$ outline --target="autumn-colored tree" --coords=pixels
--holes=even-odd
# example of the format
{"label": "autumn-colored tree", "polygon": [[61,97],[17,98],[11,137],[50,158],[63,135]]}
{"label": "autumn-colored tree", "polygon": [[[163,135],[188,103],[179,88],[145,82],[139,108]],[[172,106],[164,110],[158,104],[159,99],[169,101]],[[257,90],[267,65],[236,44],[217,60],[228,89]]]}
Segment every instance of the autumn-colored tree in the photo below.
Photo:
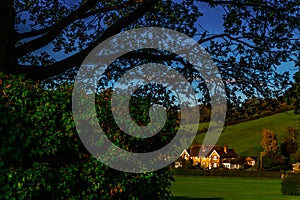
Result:
{"label": "autumn-colored tree", "polygon": [[[274,131],[267,129],[263,129],[262,136],[262,146],[264,149],[263,153],[262,151],[260,155],[265,157],[264,161],[265,164],[263,164],[261,164],[261,167],[266,166],[264,165],[266,164],[267,168],[279,167],[283,166],[284,162],[284,161],[281,156],[278,152],[278,147],[277,136],[274,132]],[[261,161],[262,163],[263,158],[261,156]]]}
{"label": "autumn-colored tree", "polygon": [[277,137],[274,131],[267,129],[263,129],[262,136],[262,147],[264,148],[264,152],[267,156],[268,155],[272,156],[276,154],[278,150],[278,146]]}

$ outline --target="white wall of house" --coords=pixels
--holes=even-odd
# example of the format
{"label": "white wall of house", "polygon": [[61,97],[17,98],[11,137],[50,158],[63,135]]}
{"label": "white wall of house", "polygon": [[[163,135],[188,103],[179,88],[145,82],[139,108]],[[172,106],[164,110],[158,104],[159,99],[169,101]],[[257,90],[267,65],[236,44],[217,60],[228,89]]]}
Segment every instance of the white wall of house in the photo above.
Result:
{"label": "white wall of house", "polygon": [[238,164],[224,163],[222,163],[223,166],[228,169],[239,169],[240,167],[240,165]]}

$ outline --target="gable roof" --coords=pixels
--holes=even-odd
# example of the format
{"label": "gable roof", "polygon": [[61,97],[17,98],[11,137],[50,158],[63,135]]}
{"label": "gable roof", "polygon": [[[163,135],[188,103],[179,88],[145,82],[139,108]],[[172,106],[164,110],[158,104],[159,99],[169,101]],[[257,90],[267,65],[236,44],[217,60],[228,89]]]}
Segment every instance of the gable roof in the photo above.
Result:
{"label": "gable roof", "polygon": [[245,158],[245,161],[254,161],[252,160],[256,161],[259,159],[256,157],[251,157],[249,156]]}
{"label": "gable roof", "polygon": [[215,146],[214,149],[219,154],[221,158],[228,158],[237,157],[237,153],[233,150],[235,149],[227,149],[227,151],[224,150],[224,147],[220,146]]}
{"label": "gable roof", "polygon": [[212,154],[209,154],[209,158],[210,157],[214,154],[214,151],[220,158],[220,156],[216,150],[214,150],[210,153]]}
{"label": "gable roof", "polygon": [[184,154],[188,154],[186,155],[190,156],[189,149],[184,149],[182,153],[179,155],[182,156]]}
{"label": "gable roof", "polygon": [[[211,155],[213,151],[216,151],[222,159],[223,158],[234,158],[238,156],[234,149],[228,149],[226,145],[226,150],[224,145],[224,147],[223,147],[219,145],[195,145],[190,148],[190,156],[195,157],[195,156],[199,156],[200,152],[200,151],[205,152],[205,157],[207,157]],[[205,151],[208,149],[212,149],[206,153]],[[208,148],[209,147],[211,148]]]}

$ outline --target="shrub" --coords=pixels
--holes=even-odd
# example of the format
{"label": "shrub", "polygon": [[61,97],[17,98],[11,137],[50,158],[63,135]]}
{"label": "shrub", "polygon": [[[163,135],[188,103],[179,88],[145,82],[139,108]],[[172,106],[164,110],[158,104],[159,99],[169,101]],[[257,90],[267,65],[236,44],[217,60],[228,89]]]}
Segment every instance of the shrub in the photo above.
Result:
{"label": "shrub", "polygon": [[89,154],[81,142],[78,135],[75,130],[71,109],[71,93],[72,89],[69,85],[64,85],[55,90],[45,90],[38,84],[32,82],[20,76],[11,76],[0,74],[0,189],[0,199],[94,199],[168,199],[171,195],[170,186],[173,179],[171,171],[167,168],[154,172],[139,174],[125,173],[114,170],[102,164]]}
{"label": "shrub", "polygon": [[288,195],[300,195],[300,174],[294,174],[290,173],[284,178],[283,179],[281,183],[281,190],[283,194]]}
{"label": "shrub", "polygon": [[280,172],[273,171],[269,171],[249,170],[251,171],[245,170],[238,170],[218,169],[206,170],[196,169],[174,169],[174,173],[175,175],[192,176],[217,176],[236,177],[242,177],[261,178],[261,177],[268,178],[280,178]]}

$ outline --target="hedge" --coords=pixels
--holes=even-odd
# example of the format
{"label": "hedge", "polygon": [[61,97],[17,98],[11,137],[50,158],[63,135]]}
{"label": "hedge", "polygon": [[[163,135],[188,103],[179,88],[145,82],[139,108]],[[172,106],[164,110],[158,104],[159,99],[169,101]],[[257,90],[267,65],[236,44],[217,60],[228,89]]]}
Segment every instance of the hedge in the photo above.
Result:
{"label": "hedge", "polygon": [[255,170],[251,171],[245,170],[236,170],[216,169],[208,170],[194,169],[173,169],[174,176],[175,175],[194,176],[217,176],[236,177],[242,177],[261,178],[261,177],[268,178],[280,178],[281,174],[280,172],[272,171]]}
{"label": "hedge", "polygon": [[71,109],[71,97],[72,87],[64,84],[55,90],[46,90],[39,83],[35,83],[20,76],[8,76],[0,73],[0,171],[0,199],[20,200],[35,199],[169,199],[171,195],[172,172],[168,167],[155,172],[150,172],[141,174],[125,173],[110,168],[102,164],[89,154],[81,142],[75,129]]}
{"label": "hedge", "polygon": [[283,179],[281,183],[281,190],[283,194],[288,195],[300,195],[300,173],[289,173]]}

